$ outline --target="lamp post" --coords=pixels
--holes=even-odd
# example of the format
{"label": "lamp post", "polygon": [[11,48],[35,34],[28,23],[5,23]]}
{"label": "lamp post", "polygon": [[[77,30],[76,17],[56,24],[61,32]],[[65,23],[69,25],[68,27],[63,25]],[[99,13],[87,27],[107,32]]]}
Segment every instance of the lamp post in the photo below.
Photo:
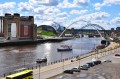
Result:
{"label": "lamp post", "polygon": [[64,62],[62,54],[62,51],[61,54],[61,59],[63,63],[62,69],[64,73]]}
{"label": "lamp post", "polygon": [[24,61],[24,69],[25,67],[25,59]]}
{"label": "lamp post", "polygon": [[40,79],[40,68],[41,68],[39,63],[39,79]]}
{"label": "lamp post", "polygon": [[79,68],[80,66],[80,55],[79,57]]}

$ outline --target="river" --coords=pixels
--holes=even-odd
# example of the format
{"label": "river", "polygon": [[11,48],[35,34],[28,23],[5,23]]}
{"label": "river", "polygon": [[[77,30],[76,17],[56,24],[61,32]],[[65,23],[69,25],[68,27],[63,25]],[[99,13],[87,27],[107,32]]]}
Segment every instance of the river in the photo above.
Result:
{"label": "river", "polygon": [[[66,58],[75,56],[87,53],[91,51],[93,49],[99,44],[100,44],[101,38],[76,38],[78,39],[74,39],[55,43],[45,43],[34,45],[15,46],[1,47],[0,50],[0,77],[3,76],[4,73],[7,73],[14,70],[25,66],[26,67],[31,67],[35,65],[36,65],[36,59],[41,58],[47,57],[48,61],[46,62],[48,63],[58,60],[62,59],[60,58],[64,59]],[[59,46],[62,45],[72,45],[73,49],[73,51],[69,52],[57,52],[57,48],[61,47]]]}

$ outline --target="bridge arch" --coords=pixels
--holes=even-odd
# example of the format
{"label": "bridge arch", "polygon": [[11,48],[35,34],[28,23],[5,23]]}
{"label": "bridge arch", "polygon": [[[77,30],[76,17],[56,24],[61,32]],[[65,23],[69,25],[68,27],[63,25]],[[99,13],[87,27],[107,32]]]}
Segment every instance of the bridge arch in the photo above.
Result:
{"label": "bridge arch", "polygon": [[[103,40],[104,39],[105,39],[99,31],[99,30],[95,28],[97,27],[103,29],[101,30],[106,30],[104,28],[97,24],[92,24],[90,23],[86,25],[81,28],[82,29],[89,26],[92,26],[96,29],[94,30],[98,30],[97,31]],[[80,22],[80,21],[85,22],[89,23],[87,22],[89,21],[80,20],[76,20],[78,21],[73,22],[68,26],[66,28],[60,35],[59,37],[61,37],[63,34],[67,29],[68,28],[74,24]]]}
{"label": "bridge arch", "polygon": [[103,30],[106,30],[104,28],[97,24],[88,24],[84,26],[79,29],[83,29],[90,26],[97,27]]}
{"label": "bridge arch", "polygon": [[[80,29],[83,29],[90,26],[94,27],[95,30],[97,30],[98,33],[102,39],[105,39],[97,28],[100,28],[101,30],[105,31],[105,29],[99,25],[97,24],[88,24],[82,27]],[[97,28],[96,28],[97,27]]]}

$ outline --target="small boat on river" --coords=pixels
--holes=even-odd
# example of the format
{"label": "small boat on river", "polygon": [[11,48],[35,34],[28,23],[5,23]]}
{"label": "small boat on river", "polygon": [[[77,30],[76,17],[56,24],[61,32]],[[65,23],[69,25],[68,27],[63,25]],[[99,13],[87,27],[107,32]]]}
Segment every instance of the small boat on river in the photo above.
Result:
{"label": "small boat on river", "polygon": [[35,60],[37,61],[35,62],[40,63],[47,62],[47,58],[45,57],[45,58]]}
{"label": "small boat on river", "polygon": [[61,47],[56,49],[58,50],[56,51],[72,51],[72,46],[65,45],[61,45]]}

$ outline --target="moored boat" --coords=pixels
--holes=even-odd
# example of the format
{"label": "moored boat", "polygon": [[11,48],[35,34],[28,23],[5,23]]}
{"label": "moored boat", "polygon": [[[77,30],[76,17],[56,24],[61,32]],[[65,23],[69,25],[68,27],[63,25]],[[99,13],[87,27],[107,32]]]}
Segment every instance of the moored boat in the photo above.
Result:
{"label": "moored boat", "polygon": [[72,51],[72,49],[71,48],[61,49],[63,48],[58,48],[57,51]]}
{"label": "moored boat", "polygon": [[47,58],[46,57],[42,59],[37,59],[36,62],[38,63],[47,62]]}
{"label": "moored boat", "polygon": [[72,51],[72,46],[65,45],[61,45],[61,48],[57,48],[57,51]]}

